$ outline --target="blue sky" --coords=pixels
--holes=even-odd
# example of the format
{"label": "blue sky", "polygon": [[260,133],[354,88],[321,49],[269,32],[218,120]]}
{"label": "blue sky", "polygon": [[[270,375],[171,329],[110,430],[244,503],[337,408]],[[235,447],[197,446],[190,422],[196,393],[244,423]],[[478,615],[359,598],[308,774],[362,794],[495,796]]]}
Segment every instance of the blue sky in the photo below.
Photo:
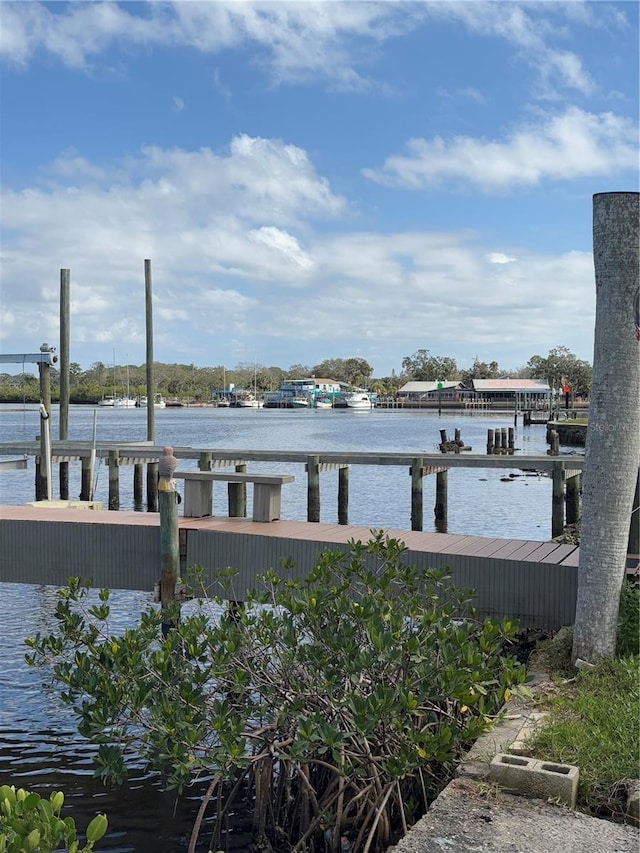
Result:
{"label": "blue sky", "polygon": [[401,370],[402,358],[424,348],[468,367],[476,356],[512,370],[557,345],[566,345],[580,358],[592,361],[595,296],[591,250],[592,193],[638,189],[638,4],[634,2],[300,2],[58,3],[0,2],[2,226],[0,353],[32,352],[59,339],[59,270],[71,269],[71,359],[87,369],[95,361],[143,363],[145,355],[144,258],[153,261],[154,353],[158,361],[228,366],[255,361],[268,366],[314,365],[327,358],[364,357],[379,378]]}

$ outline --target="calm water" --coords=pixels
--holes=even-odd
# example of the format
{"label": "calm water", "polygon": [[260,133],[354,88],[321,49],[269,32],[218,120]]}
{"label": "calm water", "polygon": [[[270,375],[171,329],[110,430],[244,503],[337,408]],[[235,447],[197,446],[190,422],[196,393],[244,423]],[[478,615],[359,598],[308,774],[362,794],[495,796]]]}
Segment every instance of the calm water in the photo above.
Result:
{"label": "calm water", "polygon": [[[54,628],[55,591],[49,587],[0,584],[0,612],[0,784],[14,784],[46,793],[53,789],[65,790],[66,810],[82,828],[97,811],[107,812],[111,830],[98,848],[108,853],[171,853],[184,848],[197,806],[198,791],[174,810],[175,797],[162,792],[158,783],[138,767],[126,787],[108,792],[92,778],[91,751],[76,734],[73,714],[62,705],[54,693],[43,691],[43,677],[23,664],[23,637]],[[466,444],[483,453],[487,429],[513,426],[513,415],[417,412],[328,410],[316,411],[211,409],[156,410],[156,443],[199,448],[322,451],[399,451],[414,455],[437,450],[440,429],[446,428],[451,437],[458,427]],[[509,470],[462,469],[449,471],[449,532],[546,541],[550,537],[551,481],[545,477],[519,477],[506,484],[500,480]],[[410,529],[410,479],[406,468],[351,466],[349,523],[371,526]],[[141,441],[146,440],[146,411],[99,408],[96,435],[102,440]],[[0,406],[0,440],[32,440],[41,428],[37,407]],[[306,519],[306,479],[301,465],[270,465],[251,465],[251,470],[275,470],[296,475],[296,482],[283,488],[283,518]],[[34,498],[32,459],[28,470],[0,474],[0,504],[21,504]],[[134,624],[138,613],[150,600],[148,593],[113,592],[113,632]],[[70,410],[69,439],[92,440],[95,408],[77,405]],[[321,521],[333,523],[337,520],[337,472],[321,474]],[[517,425],[516,446],[523,453],[546,452],[545,427]],[[424,480],[424,530],[433,530],[434,476]],[[121,470],[121,508],[132,508],[132,469]],[[106,502],[108,482],[106,467],[99,465],[94,498]],[[79,495],[80,465],[70,464],[70,498]],[[226,515],[224,490],[220,490],[215,511]],[[233,850],[246,850],[246,839],[239,833]],[[52,414],[52,438],[58,435],[57,408]],[[54,498],[59,479],[54,468]]]}

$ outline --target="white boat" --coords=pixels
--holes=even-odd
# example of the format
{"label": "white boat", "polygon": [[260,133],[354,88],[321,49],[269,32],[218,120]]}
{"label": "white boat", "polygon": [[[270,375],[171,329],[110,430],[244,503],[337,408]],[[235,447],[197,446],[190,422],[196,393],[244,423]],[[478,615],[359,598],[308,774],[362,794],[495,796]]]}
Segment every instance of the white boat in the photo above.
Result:
{"label": "white boat", "polygon": [[309,408],[309,400],[305,397],[293,397],[289,399],[289,403],[290,407],[296,409]]}
{"label": "white boat", "polygon": [[[159,394],[154,395],[154,408],[162,409],[166,407],[166,402],[164,398]],[[141,408],[148,408],[148,398],[145,396],[140,396],[136,402],[135,405]]]}
{"label": "white boat", "polygon": [[127,396],[122,397],[118,397],[114,399],[113,406],[116,408],[136,408],[136,400]]}
{"label": "white boat", "polygon": [[115,403],[115,399],[116,399],[114,395],[105,395],[99,402],[98,400],[98,405],[102,407],[114,407]]}
{"label": "white boat", "polygon": [[373,404],[369,395],[367,392],[362,392],[358,391],[350,393],[345,396],[345,401],[348,408],[362,410],[368,410],[372,408]]}
{"label": "white boat", "polygon": [[333,408],[332,400],[328,399],[324,399],[320,398],[315,401],[315,408],[324,410]]}
{"label": "white boat", "polygon": [[246,408],[262,408],[264,404],[262,400],[255,397],[255,395],[248,391],[240,389],[234,390],[233,393],[233,397],[230,403],[231,407]]}
{"label": "white boat", "polygon": [[221,407],[226,408],[231,406],[230,400],[227,398],[219,398],[216,403],[217,407]]}

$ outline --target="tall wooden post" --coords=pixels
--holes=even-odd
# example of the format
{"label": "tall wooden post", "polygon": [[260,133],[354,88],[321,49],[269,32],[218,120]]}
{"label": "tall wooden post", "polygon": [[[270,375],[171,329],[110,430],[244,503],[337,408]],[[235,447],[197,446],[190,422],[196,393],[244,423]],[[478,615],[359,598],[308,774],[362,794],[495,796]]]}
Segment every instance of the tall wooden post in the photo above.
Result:
{"label": "tall wooden post", "polygon": [[410,469],[411,479],[411,529],[415,531],[423,531],[423,462],[422,458],[414,458]]}
{"label": "tall wooden post", "polygon": [[338,523],[341,525],[348,525],[349,486],[349,465],[343,465],[338,470]]}
{"label": "tall wooden post", "polygon": [[[59,413],[59,440],[68,440],[69,400],[70,396],[70,270],[61,268],[60,273],[60,390]],[[60,498],[64,500],[69,500],[69,462],[60,462],[59,467],[59,476]]]}
{"label": "tall wooden post", "polygon": [[120,509],[119,482],[119,451],[110,449],[108,457],[108,509],[116,511]]}
{"label": "tall wooden post", "polygon": [[178,511],[177,492],[159,489],[158,496],[160,523],[160,551],[161,561],[160,596],[162,615],[162,635],[166,636],[171,628],[175,626],[175,619],[170,612],[175,603],[175,593],[179,572],[180,561]]}
{"label": "tall wooden post", "polygon": [[175,627],[180,612],[174,611],[176,596],[176,584],[178,579],[180,566],[180,550],[178,508],[176,485],[173,475],[177,464],[172,447],[163,447],[162,456],[158,464],[158,496],[160,523],[160,549],[161,563],[160,596],[162,615],[162,634],[166,637],[171,628]]}
{"label": "tall wooden post", "polygon": [[316,523],[320,521],[320,490],[319,467],[319,456],[309,456],[307,459],[307,521]]}
{"label": "tall wooden post", "polygon": [[[144,259],[145,288],[145,312],[146,334],[146,379],[147,401],[147,440],[155,444],[155,408],[154,404],[155,392],[155,385],[153,339],[152,275],[151,270],[151,259]],[[158,511],[158,466],[156,462],[149,462],[147,466],[147,511],[152,512]]]}

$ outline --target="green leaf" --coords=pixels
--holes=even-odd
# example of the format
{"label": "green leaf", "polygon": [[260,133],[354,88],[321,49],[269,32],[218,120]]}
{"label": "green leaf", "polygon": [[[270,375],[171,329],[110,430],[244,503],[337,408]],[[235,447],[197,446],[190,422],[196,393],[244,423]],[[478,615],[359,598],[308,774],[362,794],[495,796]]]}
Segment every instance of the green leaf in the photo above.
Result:
{"label": "green leaf", "polygon": [[99,841],[106,833],[108,826],[108,822],[106,817],[103,813],[95,816],[89,824],[86,831],[87,840],[92,843]]}

